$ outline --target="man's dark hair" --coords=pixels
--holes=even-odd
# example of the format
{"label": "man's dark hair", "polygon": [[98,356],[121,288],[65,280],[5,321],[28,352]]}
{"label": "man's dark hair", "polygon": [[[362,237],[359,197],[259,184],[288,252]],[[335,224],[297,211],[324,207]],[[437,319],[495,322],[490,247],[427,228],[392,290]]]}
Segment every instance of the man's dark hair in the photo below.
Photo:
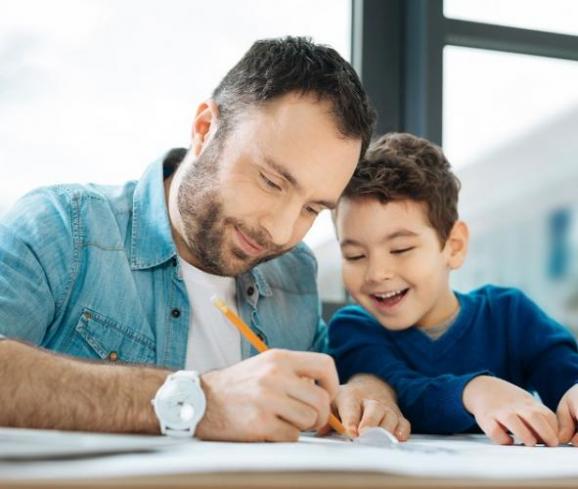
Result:
{"label": "man's dark hair", "polygon": [[384,203],[408,199],[426,204],[428,220],[437,233],[441,244],[445,244],[453,226],[458,219],[457,205],[460,186],[459,179],[452,173],[450,165],[441,148],[427,140],[407,133],[388,133],[373,143],[357,167],[351,180],[342,194],[342,198],[357,199],[372,198]]}
{"label": "man's dark hair", "polygon": [[330,100],[339,130],[345,137],[358,138],[362,140],[362,155],[367,149],[371,136],[375,119],[375,113],[356,73],[350,64],[346,61],[333,48],[313,43],[309,38],[297,37],[259,40],[255,42],[239,62],[228,72],[214,91],[212,97],[219,107],[221,123],[218,131],[222,137],[234,123],[235,118],[247,106],[258,105],[292,92],[315,95],[321,100]]}

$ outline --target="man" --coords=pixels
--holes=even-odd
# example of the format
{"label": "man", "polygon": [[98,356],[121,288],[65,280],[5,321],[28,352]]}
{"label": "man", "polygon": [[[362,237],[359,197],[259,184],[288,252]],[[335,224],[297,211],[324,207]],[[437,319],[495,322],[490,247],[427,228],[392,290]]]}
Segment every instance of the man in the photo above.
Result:
{"label": "man", "polygon": [[[210,439],[249,440],[296,440],[300,430],[323,427],[327,423],[332,399],[351,433],[366,425],[384,424],[406,436],[410,429],[397,410],[391,389],[368,375],[340,388],[332,359],[324,354],[327,333],[320,319],[315,279],[316,263],[310,251],[300,242],[320,211],[334,206],[370,139],[374,116],[355,72],[335,51],[300,38],[256,42],[196,112],[190,150],[174,150],[147,170],[141,180],[121,187],[67,185],[38,190],[23,198],[0,222],[0,333],[9,339],[0,342],[0,425],[129,432],[159,432]],[[273,349],[258,356],[209,302],[212,294],[222,296]]]}

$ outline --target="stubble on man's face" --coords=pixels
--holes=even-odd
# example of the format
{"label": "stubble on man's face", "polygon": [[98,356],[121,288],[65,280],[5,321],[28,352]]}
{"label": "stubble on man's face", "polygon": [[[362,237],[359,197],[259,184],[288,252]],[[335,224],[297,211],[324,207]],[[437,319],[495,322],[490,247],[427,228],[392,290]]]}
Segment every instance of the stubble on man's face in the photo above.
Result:
{"label": "stubble on man's face", "polygon": [[[224,214],[224,207],[219,187],[219,162],[222,152],[223,143],[216,138],[186,171],[177,191],[177,204],[182,223],[185,243],[194,261],[193,265],[208,273],[224,276],[236,276],[247,271],[260,263],[270,260],[288,251],[273,244],[265,230],[254,229],[240,220]],[[265,250],[261,256],[251,257],[235,246],[227,238],[227,234],[233,232],[235,228],[240,231]]]}

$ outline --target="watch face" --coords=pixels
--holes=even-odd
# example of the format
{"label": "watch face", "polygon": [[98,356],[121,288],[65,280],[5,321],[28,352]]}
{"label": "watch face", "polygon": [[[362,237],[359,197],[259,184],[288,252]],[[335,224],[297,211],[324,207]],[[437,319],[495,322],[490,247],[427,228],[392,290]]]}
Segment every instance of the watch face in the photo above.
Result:
{"label": "watch face", "polygon": [[174,378],[171,381],[163,385],[155,398],[155,408],[158,416],[166,426],[178,430],[185,430],[195,426],[204,410],[205,400],[200,387],[195,385],[190,379]]}

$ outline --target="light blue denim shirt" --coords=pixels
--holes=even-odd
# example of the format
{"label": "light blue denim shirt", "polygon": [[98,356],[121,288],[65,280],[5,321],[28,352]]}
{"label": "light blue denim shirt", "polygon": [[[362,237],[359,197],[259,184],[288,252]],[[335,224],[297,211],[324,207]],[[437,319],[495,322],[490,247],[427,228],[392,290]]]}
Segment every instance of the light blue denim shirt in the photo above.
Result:
{"label": "light blue denim shirt", "polygon": [[[189,325],[190,307],[171,233],[164,196],[163,178],[173,170],[159,161],[150,166],[139,182],[129,182],[123,186],[63,185],[40,189],[23,197],[0,220],[0,335],[24,340],[57,352],[85,358],[151,364],[177,369],[184,368]],[[326,351],[326,328],[321,319],[316,282],[316,260],[304,243],[284,255],[260,265],[237,278],[237,307],[241,316],[270,347],[298,350]],[[241,342],[242,357],[246,358],[256,353],[246,341]]]}

